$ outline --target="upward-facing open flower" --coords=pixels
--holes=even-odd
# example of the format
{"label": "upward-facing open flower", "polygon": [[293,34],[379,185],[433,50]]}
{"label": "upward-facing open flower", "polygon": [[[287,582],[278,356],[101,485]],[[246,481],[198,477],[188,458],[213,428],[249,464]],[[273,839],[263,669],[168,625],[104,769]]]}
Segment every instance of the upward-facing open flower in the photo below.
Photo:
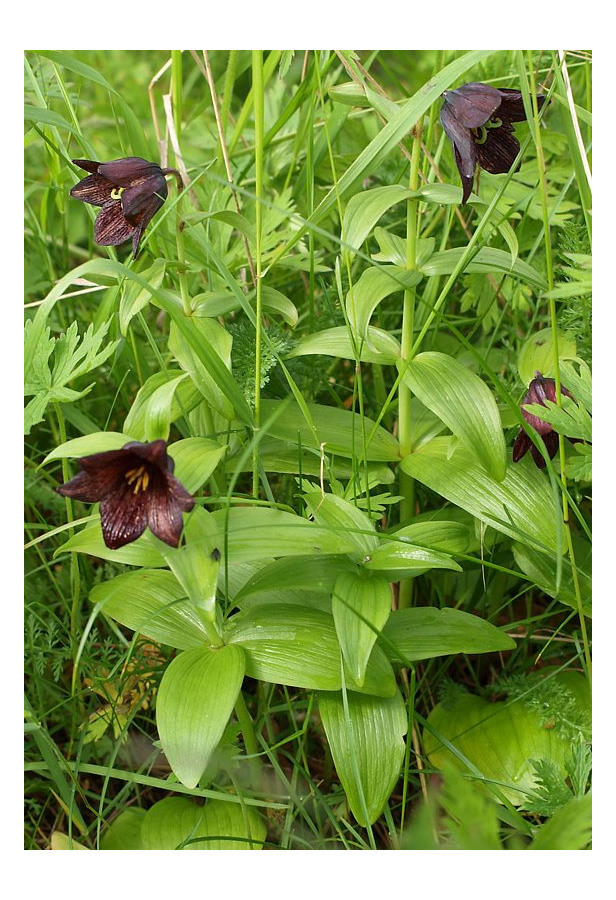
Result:
{"label": "upward-facing open flower", "polygon": [[104,543],[111,549],[117,549],[137,539],[148,525],[157,538],[174,547],[178,546],[183,526],[182,511],[190,511],[194,506],[194,499],[173,475],[174,463],[168,454],[165,440],[157,440],[150,443],[130,442],[121,449],[97,453],[78,460],[81,470],[73,479],[58,488],[59,494],[86,502],[99,502]]}
{"label": "upward-facing open flower", "polygon": [[168,192],[165,174],[176,173],[174,169],[162,169],[156,164],[137,157],[126,157],[106,163],[81,159],[73,160],[74,164],[91,173],[71,189],[70,195],[82,201],[102,208],[95,221],[94,241],[101,246],[118,245],[132,238],[134,258],[137,254],[139,245],[144,229],[167,197]]}
{"label": "upward-facing open flower", "polygon": [[[441,123],[453,146],[455,159],[463,184],[463,205],[467,201],[472,189],[474,173],[477,165],[492,174],[501,174],[509,171],[520,149],[520,145],[515,135],[512,123],[523,121],[526,117],[520,90],[499,89],[480,83],[469,83],[454,90],[448,90],[443,93],[445,99],[440,114]],[[545,98],[541,95],[537,95],[538,108],[543,105]]]}
{"label": "upward-facing open flower", "polygon": [[[526,404],[537,404],[546,407],[546,400],[556,403],[556,386],[553,378],[544,378],[540,372],[536,371],[535,376],[531,382],[529,388],[522,401],[521,410],[523,417],[541,436],[548,452],[550,459],[554,457],[558,448],[558,434],[553,429],[551,424],[523,409]],[[520,428],[513,447],[513,462],[519,461],[526,453],[530,449],[532,457],[537,467],[544,468],[546,464],[545,460],[524,429]],[[573,399],[571,393],[561,384],[561,393]]]}

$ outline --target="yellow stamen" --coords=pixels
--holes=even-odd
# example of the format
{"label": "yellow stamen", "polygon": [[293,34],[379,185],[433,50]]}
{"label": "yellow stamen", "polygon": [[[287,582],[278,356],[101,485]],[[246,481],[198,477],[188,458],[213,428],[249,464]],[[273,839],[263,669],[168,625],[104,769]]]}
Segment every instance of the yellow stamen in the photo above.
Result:
{"label": "yellow stamen", "polygon": [[129,470],[125,473],[125,477],[129,485],[134,485],[133,491],[136,495],[141,490],[146,491],[149,484],[149,474],[144,466],[137,467],[139,468]]}
{"label": "yellow stamen", "polygon": [[118,188],[116,188],[112,189],[111,194],[110,193],[111,198],[117,200],[121,198],[122,193],[124,190],[123,186]]}

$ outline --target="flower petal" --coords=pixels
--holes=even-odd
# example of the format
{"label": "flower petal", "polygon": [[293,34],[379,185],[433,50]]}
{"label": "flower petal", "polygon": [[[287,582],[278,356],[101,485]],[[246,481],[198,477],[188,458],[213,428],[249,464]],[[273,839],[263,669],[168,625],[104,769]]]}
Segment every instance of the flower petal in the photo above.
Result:
{"label": "flower petal", "polygon": [[71,189],[70,196],[87,203],[97,206],[102,206],[110,200],[112,191],[114,187],[112,183],[98,174],[92,174],[83,179]]}
{"label": "flower petal", "polygon": [[121,450],[104,452],[85,457],[78,460],[82,470],[71,480],[57,488],[59,494],[85,502],[91,503],[100,501],[124,483],[124,473],[127,467],[127,455]]}
{"label": "flower petal", "polygon": [[125,217],[134,224],[142,223],[146,224],[163,204],[168,194],[168,190],[166,180],[162,174],[156,174],[146,179],[138,184],[128,188],[122,193],[122,206]]}
{"label": "flower petal", "polygon": [[85,170],[92,173],[97,173],[100,165],[98,161],[87,160],[81,159],[73,159],[72,163]]}
{"label": "flower petal", "polygon": [[473,180],[477,158],[477,148],[474,142],[470,131],[460,124],[446,104],[444,104],[440,113],[441,123],[453,146],[455,161],[461,177],[463,186],[463,193],[462,204],[466,203],[472,189]]}
{"label": "flower petal", "polygon": [[94,239],[96,243],[102,246],[115,246],[123,243],[132,237],[134,230],[134,226],[127,222],[123,214],[121,200],[109,202],[100,212],[95,221],[95,232]]}
{"label": "flower petal", "polygon": [[124,478],[122,485],[109,496],[102,500],[100,507],[101,520],[104,542],[111,549],[116,549],[134,541],[143,533],[147,525],[148,519],[147,511],[149,503],[148,492],[144,491],[135,492]]}
{"label": "flower petal", "polygon": [[174,498],[163,492],[150,493],[147,515],[148,519],[148,524],[151,530],[160,540],[173,547],[178,547],[183,525],[182,512],[178,503]]}
{"label": "flower petal", "polygon": [[500,127],[486,129],[486,141],[482,144],[476,144],[479,166],[492,174],[500,174],[507,173],[513,164],[520,149],[520,145],[513,131],[513,127],[505,122]]}
{"label": "flower petal", "polygon": [[512,458],[514,463],[519,461],[533,445],[530,438],[522,428],[521,428],[515,440],[513,448]]}
{"label": "flower petal", "polygon": [[488,85],[477,83],[469,83],[457,89],[445,91],[443,95],[450,110],[460,124],[466,128],[478,128],[485,124],[500,106],[502,100],[500,91]]}
{"label": "flower petal", "polygon": [[[513,89],[500,89],[499,93],[502,95],[502,101],[498,111],[498,115],[503,121],[514,122],[526,121],[526,114],[524,108],[521,92]],[[538,110],[542,108],[546,98],[540,94],[537,97]]]}
{"label": "flower petal", "polygon": [[136,182],[153,176],[162,174],[160,167],[156,164],[139,157],[127,157],[99,164],[98,169],[99,174],[107,178],[115,184],[124,187],[129,187]]}

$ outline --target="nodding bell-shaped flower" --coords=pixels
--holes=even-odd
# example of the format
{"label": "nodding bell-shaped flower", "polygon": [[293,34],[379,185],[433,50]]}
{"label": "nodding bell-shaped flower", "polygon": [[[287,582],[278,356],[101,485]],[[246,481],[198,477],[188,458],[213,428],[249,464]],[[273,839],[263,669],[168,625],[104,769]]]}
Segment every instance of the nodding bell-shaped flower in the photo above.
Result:
{"label": "nodding bell-shaped flower", "polygon": [[189,512],[194,506],[194,499],[173,474],[174,462],[167,452],[167,444],[163,439],[148,443],[130,442],[121,449],[97,453],[78,460],[81,470],[75,477],[57,489],[61,495],[89,503],[100,502],[100,513],[104,542],[109,549],[117,549],[137,539],[148,527],[161,540],[173,547],[178,546],[183,526],[182,512]]}
{"label": "nodding bell-shaped flower", "polygon": [[70,195],[79,200],[102,208],[95,221],[94,241],[101,246],[116,246],[132,238],[133,248],[133,258],[137,256],[139,245],[144,229],[169,195],[165,175],[172,173],[178,175],[175,169],[162,169],[156,164],[139,157],[127,157],[104,163],[90,160],[76,159],[73,163],[91,174],[84,178],[70,190]]}
{"label": "nodding bell-shaped flower", "polygon": [[[556,386],[553,378],[545,378],[537,370],[522,401],[521,408],[522,415],[528,424],[535,429],[542,438],[551,460],[554,457],[558,448],[558,433],[553,430],[552,425],[524,409],[525,404],[538,404],[546,407],[546,399],[556,404]],[[513,462],[518,462],[526,453],[529,449],[536,466],[541,469],[546,465],[545,460],[524,429],[521,427],[513,446]],[[561,384],[561,393],[573,399],[571,393]]]}
{"label": "nodding bell-shaped flower", "polygon": [[[493,174],[502,174],[509,171],[520,149],[512,123],[526,120],[521,91],[509,89],[498,89],[482,83],[469,83],[456,89],[444,91],[443,95],[445,99],[440,112],[441,123],[453,147],[456,164],[461,176],[463,188],[462,204],[466,203],[471,192],[475,170],[478,166]],[[545,100],[544,95],[537,95],[538,108],[542,106]]]}

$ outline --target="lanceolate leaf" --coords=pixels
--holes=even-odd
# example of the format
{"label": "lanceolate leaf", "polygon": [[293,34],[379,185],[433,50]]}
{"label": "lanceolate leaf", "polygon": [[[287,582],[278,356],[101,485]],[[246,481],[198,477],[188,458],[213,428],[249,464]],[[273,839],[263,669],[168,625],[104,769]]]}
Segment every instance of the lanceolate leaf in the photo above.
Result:
{"label": "lanceolate leaf", "polygon": [[243,680],[245,666],[243,652],[238,646],[227,646],[214,650],[205,647],[185,651],[173,660],[165,672],[157,695],[156,718],[162,747],[178,779],[190,789],[196,786],[208,763],[211,754],[219,742],[234,706]]}
{"label": "lanceolate leaf", "polygon": [[387,621],[391,612],[392,594],[389,582],[384,578],[366,576],[359,573],[345,573],[340,575],[336,581],[332,595],[332,612],[338,637],[346,664],[357,685],[363,685],[366,669],[371,652],[379,633]]}
{"label": "lanceolate leaf", "polygon": [[71,537],[54,553],[54,557],[63,552],[71,551],[84,553],[117,563],[137,566],[152,567],[160,567],[165,565],[165,561],[160,551],[160,543],[152,534],[147,531],[143,534],[137,540],[118,549],[113,550],[106,547],[103,538],[101,524],[99,515],[94,515],[92,521]]}
{"label": "lanceolate leaf", "polygon": [[562,528],[560,510],[556,508],[548,479],[530,460],[524,459],[516,464],[508,464],[504,480],[494,480],[479,463],[471,449],[459,442],[451,453],[451,438],[436,438],[405,458],[401,463],[402,470],[492,527],[525,543],[542,546],[555,551],[558,546],[558,530]]}
{"label": "lanceolate leaf", "polygon": [[378,540],[372,520],[360,509],[352,503],[333,494],[316,491],[304,495],[304,499],[315,522],[319,525],[328,526],[339,530],[355,543],[359,559],[370,553],[378,544]]}
{"label": "lanceolate leaf", "polygon": [[[506,274],[519,279],[538,290],[545,290],[546,284],[542,275],[534,268],[520,259],[516,259],[512,264],[512,254],[499,249],[488,247],[483,247],[474,255],[464,268],[465,273],[499,273]],[[454,271],[462,256],[466,251],[466,247],[458,247],[434,253],[427,262],[421,265],[420,270],[424,276],[448,275]]]}
{"label": "lanceolate leaf", "polygon": [[515,649],[515,642],[501,630],[478,616],[471,615],[459,610],[447,608],[441,609],[424,607],[393,611],[383,630],[383,647],[396,666],[417,660],[458,653],[480,653]]}
{"label": "lanceolate leaf", "polygon": [[[235,616],[230,621],[224,639],[230,644],[242,647],[246,655],[246,674],[264,681],[320,690],[340,690],[342,684],[341,653],[332,616],[322,610],[279,604],[256,606]],[[351,673],[345,667],[345,680],[348,687],[378,696],[392,696],[395,691],[395,681],[391,667],[380,647],[374,647],[367,666],[363,686],[356,685]]]}
{"label": "lanceolate leaf", "polygon": [[392,293],[401,292],[414,286],[421,280],[421,274],[417,271],[409,271],[396,266],[369,267],[364,271],[359,279],[348,292],[346,300],[346,308],[349,321],[355,332],[357,342],[368,339],[368,327],[372,314],[380,302]]}
{"label": "lanceolate leaf", "polygon": [[404,753],[404,736],[407,730],[407,713],[399,691],[387,699],[362,695],[349,691],[346,695],[346,707],[341,693],[319,693],[319,709],[338,775],[355,818],[364,827],[376,821],[383,809],[398,779]]}
{"label": "lanceolate leaf", "polygon": [[151,639],[181,650],[186,650],[204,646],[207,641],[207,636],[191,602],[187,598],[187,593],[172,573],[165,570],[140,569],[140,571],[123,574],[95,586],[90,593],[90,599],[93,603],[102,604],[102,611],[123,625]]}
{"label": "lanceolate leaf", "polygon": [[453,433],[470,445],[479,461],[495,480],[501,481],[505,475],[506,451],[501,420],[493,394],[481,378],[452,357],[442,353],[424,352],[415,357],[405,369],[404,381],[419,398],[422,403],[430,409],[450,428]]}
{"label": "lanceolate leaf", "polygon": [[312,333],[304,336],[288,355],[289,358],[307,355],[324,355],[351,359],[355,359],[358,352],[361,362],[374,363],[384,365],[394,365],[401,355],[400,345],[396,338],[387,332],[373,326],[367,328],[365,341],[356,342],[354,347],[347,326],[340,326]]}
{"label": "lanceolate leaf", "polygon": [[385,212],[397,203],[408,198],[411,194],[409,190],[398,184],[392,184],[375,188],[355,194],[348,203],[344,214],[342,234],[345,242],[358,250],[377,222]]}
{"label": "lanceolate leaf", "polygon": [[167,797],[155,804],[145,814],[141,827],[142,850],[248,850],[261,849],[267,831],[265,822],[253,808],[236,803],[209,799],[204,806],[180,797]]}

